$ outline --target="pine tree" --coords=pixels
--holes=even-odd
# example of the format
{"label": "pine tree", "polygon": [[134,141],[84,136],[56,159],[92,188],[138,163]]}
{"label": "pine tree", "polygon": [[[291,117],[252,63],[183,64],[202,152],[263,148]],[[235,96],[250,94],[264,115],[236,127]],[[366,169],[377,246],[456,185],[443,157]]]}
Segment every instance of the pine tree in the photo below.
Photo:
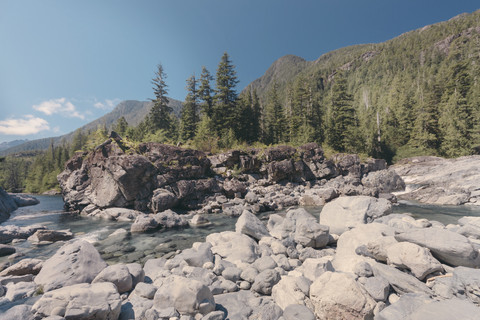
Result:
{"label": "pine tree", "polygon": [[239,113],[236,109],[237,101],[237,95],[235,87],[238,82],[234,68],[234,66],[231,61],[229,55],[225,52],[222,57],[217,69],[216,80],[216,86],[212,118],[216,130],[219,135],[226,134],[231,129],[237,132],[237,118],[239,117]]}
{"label": "pine tree", "polygon": [[165,82],[166,76],[163,69],[163,65],[159,64],[155,73],[155,76],[152,80],[153,87],[155,98],[151,100],[154,104],[151,109],[148,115],[148,119],[147,124],[148,129],[152,134],[158,130],[163,130],[166,132],[170,133],[172,128],[172,121],[171,116],[172,108],[168,106],[167,90],[167,86]]}
{"label": "pine tree", "polygon": [[199,119],[198,114],[198,103],[197,80],[193,74],[187,81],[187,86],[186,88],[188,92],[181,113],[181,122],[180,124],[181,140],[186,141],[192,139],[195,135],[196,130]]}
{"label": "pine tree", "polygon": [[123,135],[126,133],[128,127],[128,123],[125,118],[123,116],[119,118],[113,128],[113,130],[122,136]]}
{"label": "pine tree", "polygon": [[276,81],[275,81],[269,94],[265,111],[265,138],[264,142],[267,144],[276,144],[284,141],[285,133],[285,119],[283,107],[280,102],[278,94],[278,85]]}
{"label": "pine tree", "polygon": [[331,147],[340,152],[344,152],[351,149],[351,138],[354,133],[355,119],[355,111],[352,105],[352,96],[348,93],[346,80],[342,73],[337,73],[331,91],[330,106],[329,125],[327,133],[328,135],[328,142]]}
{"label": "pine tree", "polygon": [[198,98],[201,102],[200,107],[203,115],[206,115],[211,118],[213,111],[213,90],[211,87],[210,82],[214,79],[204,65],[202,71],[199,82],[200,82],[198,93]]}

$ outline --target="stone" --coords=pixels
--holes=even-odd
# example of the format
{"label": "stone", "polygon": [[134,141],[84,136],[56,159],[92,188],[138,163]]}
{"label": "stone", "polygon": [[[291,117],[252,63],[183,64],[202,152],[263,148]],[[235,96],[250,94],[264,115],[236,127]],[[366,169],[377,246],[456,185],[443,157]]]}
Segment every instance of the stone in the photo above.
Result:
{"label": "stone", "polygon": [[154,298],[155,293],[157,289],[154,285],[141,282],[136,285],[134,290],[132,292],[133,295],[136,295],[143,298],[150,299],[150,300]]}
{"label": "stone", "polygon": [[180,227],[188,225],[188,221],[186,219],[175,212],[171,210],[166,210],[156,214],[152,217],[156,220],[158,224],[166,228],[169,228]]}
{"label": "stone", "polygon": [[121,299],[115,286],[110,282],[90,284],[84,283],[68,286],[45,293],[32,307],[36,317],[44,317],[58,315],[70,319],[118,319],[121,309]]}
{"label": "stone", "polygon": [[159,224],[157,220],[151,215],[150,215],[145,214],[137,216],[137,217],[134,222],[131,226],[130,230],[132,233],[135,232],[145,232],[152,231],[158,228],[159,228]]}
{"label": "stone", "polygon": [[223,270],[222,275],[225,279],[234,282],[238,281],[241,277],[242,271],[240,268],[234,267],[228,267]]}
{"label": "stone", "polygon": [[395,236],[397,241],[408,242],[414,243],[420,246],[430,249],[432,255],[440,261],[453,266],[480,267],[480,257],[478,252],[466,237],[449,230],[436,228],[426,228],[424,229],[412,230]]}
{"label": "stone", "polygon": [[258,271],[256,268],[250,266],[250,267],[245,268],[242,272],[240,276],[241,278],[250,283],[253,283],[255,279],[259,272]]}
{"label": "stone", "polygon": [[302,266],[295,270],[302,273],[304,277],[312,281],[313,281],[326,272],[329,271],[333,272],[334,270],[331,261],[331,257],[325,257],[321,258],[308,258],[303,262]]}
{"label": "stone", "polygon": [[7,220],[10,216],[10,212],[16,210],[18,206],[15,202],[13,198],[2,188],[0,188],[0,223],[1,223]]}
{"label": "stone", "polygon": [[431,290],[422,282],[416,278],[393,267],[379,263],[373,263],[372,266],[374,273],[375,277],[380,277],[387,280],[395,291],[395,292],[399,294],[414,293],[422,293],[430,295],[432,294]]}
{"label": "stone", "polygon": [[310,288],[310,298],[313,305],[316,317],[322,319],[352,319],[373,317],[373,313],[376,303],[370,296],[352,277],[347,274],[341,273],[325,272],[313,282]]}
{"label": "stone", "polygon": [[280,275],[278,271],[276,270],[265,270],[261,272],[255,277],[254,283],[252,285],[251,290],[252,290],[258,293],[266,295],[270,295],[272,292],[272,287],[280,281]]}
{"label": "stone", "polygon": [[210,221],[203,215],[201,214],[197,214],[193,216],[193,217],[189,222],[190,226],[202,226],[211,225]]}
{"label": "stone", "polygon": [[177,205],[178,201],[178,200],[177,196],[173,193],[165,189],[160,188],[153,191],[153,193],[152,198],[150,202],[149,207],[154,213],[165,211],[165,210],[170,209]]}
{"label": "stone", "polygon": [[440,272],[444,270],[441,263],[432,256],[429,249],[421,247],[413,243],[405,242],[402,242],[393,244],[387,248],[387,259],[388,263],[400,269],[407,269],[411,271],[414,276],[421,280],[423,280],[428,275],[435,272]]}
{"label": "stone", "polygon": [[115,264],[117,265],[112,265],[105,268],[93,279],[92,283],[103,282],[111,282],[116,286],[119,293],[124,293],[130,291],[132,288],[132,277],[127,266],[119,264]]}
{"label": "stone", "polygon": [[15,247],[9,245],[1,244],[0,245],[0,257],[10,255],[15,253],[16,251]]}
{"label": "stone", "polygon": [[371,296],[373,298],[377,301],[386,301],[389,295],[390,289],[390,285],[388,281],[381,277],[370,277],[365,279],[365,283],[363,285],[365,289]]}
{"label": "stone", "polygon": [[183,250],[179,257],[186,261],[188,265],[198,267],[202,267],[206,263],[213,262],[213,254],[211,249],[212,245],[209,243],[203,243],[195,245],[191,248]]}
{"label": "stone", "polygon": [[463,267],[458,267],[453,270],[453,275],[451,279],[451,287],[457,292],[463,292],[466,296],[469,299],[476,304],[480,304],[480,269],[475,269]]}
{"label": "stone", "polygon": [[373,274],[373,270],[371,266],[368,262],[363,261],[359,261],[355,266],[353,272],[359,277],[371,277]]}
{"label": "stone", "polygon": [[145,277],[145,273],[142,267],[139,263],[128,263],[130,264],[126,264],[126,266],[132,278],[132,288],[135,288],[138,283],[142,283],[144,281]]}
{"label": "stone", "polygon": [[362,178],[362,185],[368,188],[373,188],[377,189],[381,193],[388,193],[405,190],[405,183],[401,177],[392,169],[384,170],[370,172]]}
{"label": "stone", "polygon": [[159,258],[157,259],[148,259],[145,263],[143,269],[145,274],[145,278],[147,278],[150,280],[155,280],[158,274],[162,272],[164,269],[165,263],[168,261],[164,258]]}
{"label": "stone", "polygon": [[176,310],[182,314],[194,315],[198,313],[205,315],[215,310],[215,300],[211,292],[207,286],[198,281],[177,276],[171,276],[164,280],[163,286],[160,286],[155,294],[154,301],[154,308],[161,309],[173,306]]}
{"label": "stone", "polygon": [[235,228],[236,232],[244,234],[249,236],[257,240],[261,240],[264,237],[269,237],[270,235],[266,226],[253,214],[250,211],[244,210],[242,214],[238,219],[236,223]]}
{"label": "stone", "polygon": [[219,310],[220,311],[213,311],[209,313],[200,319],[203,320],[224,320],[225,318],[225,314],[224,312]]}
{"label": "stone", "polygon": [[29,241],[35,244],[36,243],[45,242],[52,242],[69,240],[73,238],[73,233],[69,230],[37,230],[34,234],[27,239]]}
{"label": "stone", "polygon": [[7,291],[4,297],[10,301],[15,301],[29,297],[33,296],[37,289],[37,285],[33,282],[20,282],[16,283],[10,283],[6,285]]}
{"label": "stone", "polygon": [[254,204],[258,202],[259,199],[257,195],[253,192],[249,191],[245,196],[245,200],[250,204]]}
{"label": "stone", "polygon": [[52,257],[45,261],[41,270],[35,278],[35,282],[43,288],[44,292],[79,283],[89,283],[107,266],[96,249],[88,242],[81,240],[77,240],[71,243],[68,243],[61,247],[57,251]]}
{"label": "stone", "polygon": [[328,226],[331,233],[340,235],[344,232],[355,227],[360,224],[364,224],[372,222],[375,219],[385,215],[391,213],[391,204],[388,200],[365,196],[352,196],[348,197],[342,196],[326,204],[323,208],[320,214],[320,224]]}
{"label": "stone", "polygon": [[298,320],[300,319],[305,320],[314,320],[316,319],[314,313],[304,305],[293,304],[286,307],[283,312],[283,318],[286,320]]}
{"label": "stone", "polygon": [[309,292],[311,281],[303,276],[294,276],[288,275],[286,276],[282,276],[280,281],[272,287],[272,297],[277,304],[283,309],[290,305],[304,305],[307,297],[309,296]]}
{"label": "stone", "polygon": [[259,249],[257,243],[251,238],[245,235],[230,231],[223,231],[225,232],[211,234],[206,237],[206,242],[212,243],[212,252],[220,256],[226,260],[233,263],[240,262],[253,263],[259,256]]}
{"label": "stone", "polygon": [[258,270],[258,272],[261,272],[269,269],[273,269],[277,267],[278,266],[274,259],[270,256],[265,256],[256,260],[251,266]]}
{"label": "stone", "polygon": [[18,319],[27,320],[34,320],[34,316],[32,312],[32,308],[30,305],[22,304],[20,305],[16,305],[10,308],[3,313],[2,318],[6,320],[14,320]]}

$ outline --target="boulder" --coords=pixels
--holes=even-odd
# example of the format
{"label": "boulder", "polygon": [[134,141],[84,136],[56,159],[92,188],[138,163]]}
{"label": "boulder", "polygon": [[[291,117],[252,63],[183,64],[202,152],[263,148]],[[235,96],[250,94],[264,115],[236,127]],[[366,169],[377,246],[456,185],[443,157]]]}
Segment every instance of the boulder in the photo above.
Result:
{"label": "boulder", "polygon": [[466,237],[449,230],[436,228],[426,228],[424,229],[412,230],[395,236],[396,240],[414,243],[421,246],[429,249],[434,257],[443,262],[453,266],[462,266],[476,268],[480,267],[480,257],[478,252]]}
{"label": "boulder", "polygon": [[17,205],[14,200],[4,189],[0,187],[0,223],[1,223],[7,220],[10,216],[10,212],[16,210],[18,206]]}
{"label": "boulder", "polygon": [[158,224],[166,228],[180,227],[188,225],[188,221],[186,219],[175,212],[171,210],[166,210],[156,214],[152,217],[156,220]]}
{"label": "boulder", "polygon": [[105,268],[93,279],[92,283],[106,282],[110,282],[114,284],[120,294],[131,290],[133,286],[132,277],[127,266],[119,264],[115,264],[117,265],[112,265]]}
{"label": "boulder", "polygon": [[245,184],[241,182],[236,179],[232,179],[225,181],[223,184],[223,189],[225,193],[226,196],[232,198],[237,194],[240,194],[243,198],[247,192]]}
{"label": "boulder", "polygon": [[40,271],[43,265],[43,261],[39,259],[30,258],[26,258],[21,260],[17,263],[0,272],[0,277],[9,276],[18,276],[30,274],[37,275]]}
{"label": "boulder", "polygon": [[288,275],[286,276],[282,276],[280,281],[272,287],[272,297],[277,304],[283,309],[290,305],[304,305],[307,298],[308,299],[311,282],[310,280],[302,276],[292,276]]}
{"label": "boulder", "polygon": [[330,228],[330,232],[339,235],[348,230],[355,227],[360,224],[364,224],[372,222],[375,219],[390,213],[391,211],[391,204],[388,200],[365,196],[356,196],[348,197],[342,196],[330,202],[324,206],[320,214],[320,224],[328,226]]}
{"label": "boulder", "polygon": [[316,317],[322,319],[355,319],[372,317],[376,303],[364,289],[349,275],[341,273],[325,272],[313,282],[310,288],[310,298],[313,305]]}
{"label": "boulder", "polygon": [[34,316],[32,312],[32,308],[30,305],[22,304],[20,305],[16,305],[10,308],[3,313],[2,317],[5,319],[11,319],[34,320]]}
{"label": "boulder", "polygon": [[115,286],[110,282],[90,284],[84,283],[68,286],[45,293],[32,307],[36,317],[45,317],[58,315],[67,319],[109,319],[111,320],[118,319],[121,309],[121,299]]}
{"label": "boulder", "polygon": [[387,248],[387,259],[388,263],[400,269],[407,269],[411,271],[414,276],[421,280],[423,280],[428,275],[435,272],[444,271],[441,263],[432,256],[429,249],[417,245],[413,243],[405,242],[401,242],[393,244]]}
{"label": "boulder", "polygon": [[464,293],[469,300],[478,305],[480,304],[480,269],[475,269],[463,267],[458,267],[453,270],[453,274],[451,284],[452,289],[456,292],[460,293]]}
{"label": "boulder", "polygon": [[215,301],[210,289],[199,281],[177,276],[171,276],[165,280],[160,288],[159,287],[154,297],[154,305],[156,309],[162,309],[173,306],[179,313],[193,315],[199,313],[205,315],[215,310]]}
{"label": "boulder", "polygon": [[176,195],[172,192],[165,189],[160,188],[153,191],[153,195],[149,205],[149,208],[155,213],[164,211],[168,209],[170,209],[177,205],[178,201],[178,199]]}
{"label": "boulder", "polygon": [[295,270],[304,274],[302,275],[311,281],[314,281],[325,272],[329,271],[333,272],[334,270],[331,261],[331,257],[324,257],[320,258],[307,258],[300,267]]}
{"label": "boulder", "polygon": [[159,224],[157,220],[155,219],[153,215],[152,215],[145,214],[137,216],[137,217],[134,222],[131,226],[130,231],[133,232],[145,232],[152,231],[158,228],[159,228]]}
{"label": "boulder", "polygon": [[272,292],[272,287],[280,281],[280,275],[278,271],[276,270],[272,270],[268,269],[261,272],[256,276],[253,284],[251,288],[251,290],[252,290],[258,293],[266,295],[270,295]]}
{"label": "boulder", "polygon": [[304,305],[293,304],[286,307],[283,312],[283,318],[286,320],[296,320],[300,319],[305,320],[314,320],[316,319],[314,313]]}
{"label": "boulder", "polygon": [[37,230],[33,235],[28,238],[28,242],[29,241],[35,244],[37,243],[62,241],[69,240],[73,238],[73,233],[69,230]]}
{"label": "boulder", "polygon": [[0,245],[0,257],[6,256],[9,255],[14,254],[16,251],[15,247],[9,245],[1,244]]}
{"label": "boulder", "polygon": [[149,299],[153,299],[157,289],[153,284],[149,284],[142,282],[140,282],[135,288],[132,292],[132,295],[135,295],[144,298]]}
{"label": "boulder", "polygon": [[242,214],[238,219],[235,228],[236,232],[244,234],[252,237],[257,240],[261,240],[262,237],[269,237],[270,235],[266,226],[253,214],[250,211],[244,210]]}
{"label": "boulder", "polygon": [[405,190],[405,183],[401,177],[392,169],[388,170],[382,170],[378,171],[370,172],[362,178],[362,183],[365,187],[370,188],[375,188],[381,193],[388,193]]}
{"label": "boulder", "polygon": [[181,254],[177,256],[186,261],[188,265],[196,267],[202,267],[205,263],[209,262],[213,262],[213,254],[211,249],[212,245],[209,243],[197,243],[191,248],[183,250]]}
{"label": "boulder", "polygon": [[45,229],[45,227],[43,226],[34,225],[26,227],[20,227],[13,225],[7,225],[5,226],[0,226],[0,243],[5,244],[10,242],[15,239],[26,239],[38,230]]}
{"label": "boulder", "polygon": [[89,283],[107,266],[96,249],[88,242],[82,240],[78,240],[71,243],[66,244],[57,250],[57,251],[52,257],[45,261],[41,270],[35,278],[35,282],[43,288],[44,292],[50,291],[58,288],[80,283]]}
{"label": "boulder", "polygon": [[142,267],[139,263],[128,263],[130,264],[126,264],[126,266],[132,278],[132,288],[135,288],[137,284],[143,282],[145,278],[145,273]]}
{"label": "boulder", "polygon": [[206,242],[213,244],[211,249],[214,254],[217,254],[226,260],[233,263],[240,262],[252,263],[260,256],[259,252],[259,248],[256,242],[251,238],[245,235],[230,231],[223,231],[225,232],[211,234],[206,237]]}
{"label": "boulder", "polygon": [[363,286],[367,292],[371,295],[371,297],[375,299],[375,301],[386,301],[389,295],[390,289],[390,285],[388,281],[381,277],[370,277],[365,279]]}
{"label": "boulder", "polygon": [[381,263],[373,263],[372,267],[375,277],[380,277],[387,280],[395,291],[395,292],[399,294],[414,293],[423,293],[428,295],[432,295],[432,291],[422,282],[418,280],[418,279],[391,266],[385,265]]}
{"label": "boulder", "polygon": [[10,196],[14,201],[18,207],[30,206],[35,205],[40,203],[40,201],[32,195],[22,194],[16,193],[18,194],[10,193]]}
{"label": "boulder", "polygon": [[27,298],[33,296],[37,289],[37,285],[33,282],[19,282],[15,283],[10,283],[6,285],[7,293],[6,291],[5,298],[12,302],[15,301]]}

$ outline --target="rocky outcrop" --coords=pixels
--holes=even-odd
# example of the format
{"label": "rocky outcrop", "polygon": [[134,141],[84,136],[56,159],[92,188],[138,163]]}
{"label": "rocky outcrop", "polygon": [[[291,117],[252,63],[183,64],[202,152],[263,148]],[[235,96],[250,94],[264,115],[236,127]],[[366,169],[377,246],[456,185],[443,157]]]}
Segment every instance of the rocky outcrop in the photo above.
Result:
{"label": "rocky outcrop", "polygon": [[14,200],[4,189],[0,188],[0,223],[6,221],[10,216],[10,212],[11,212],[17,209],[18,205],[16,204]]}
{"label": "rocky outcrop", "polygon": [[[90,153],[77,153],[66,164],[66,168],[58,177],[66,208],[73,211],[77,210],[86,215],[109,218],[106,208],[120,207],[157,213],[173,208],[193,210],[202,207],[205,212],[223,212],[228,215],[238,216],[246,209],[252,212],[276,209],[300,204],[309,205],[322,205],[340,195],[374,195],[396,190],[402,186],[400,177],[393,172],[372,174],[387,168],[384,160],[372,160],[362,163],[357,155],[339,154],[330,159],[325,159],[322,148],[313,142],[297,148],[281,146],[264,149],[234,150],[224,153],[210,156],[198,151],[154,143],[144,143],[133,149],[125,150],[125,146],[108,140]],[[280,193],[274,193],[264,190],[269,187],[277,188]],[[299,187],[298,193],[286,193],[295,186]],[[276,183],[289,184],[286,189]],[[218,201],[221,197],[225,197],[225,201]]]}
{"label": "rocky outcrop", "polygon": [[425,203],[444,205],[458,205],[465,204],[480,205],[480,156],[467,156],[454,159],[447,159],[436,157],[418,157],[405,159],[394,165],[393,168],[397,174],[401,176],[407,187],[406,192],[397,195],[400,199],[413,200]]}

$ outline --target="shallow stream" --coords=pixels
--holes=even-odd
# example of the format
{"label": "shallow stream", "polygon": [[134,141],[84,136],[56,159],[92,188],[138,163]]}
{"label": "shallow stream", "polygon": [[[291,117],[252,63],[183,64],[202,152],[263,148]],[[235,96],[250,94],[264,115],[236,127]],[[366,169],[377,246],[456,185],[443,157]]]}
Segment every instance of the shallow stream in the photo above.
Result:
{"label": "shallow stream", "polygon": [[[187,248],[197,241],[204,241],[206,236],[211,233],[229,230],[234,230],[237,219],[219,214],[211,214],[207,216],[212,225],[201,227],[191,227],[175,229],[164,229],[153,233],[118,236],[113,238],[108,236],[118,229],[130,230],[130,223],[109,221],[95,219],[72,215],[63,210],[63,199],[58,196],[35,196],[41,201],[38,205],[20,208],[13,212],[10,219],[0,225],[9,225],[26,226],[36,224],[43,225],[52,230],[70,229],[74,234],[76,238],[82,238],[95,244],[104,259],[109,263],[124,262],[143,262],[147,259],[162,256],[166,253]],[[402,202],[393,209],[393,213],[411,213],[415,219],[424,218],[441,222],[445,224],[456,223],[462,216],[480,216],[480,207],[472,206],[442,206],[428,205],[410,202]],[[45,259],[51,256],[63,243],[62,241],[47,245],[36,246],[27,241],[23,241],[14,244],[18,252],[24,255],[15,257],[15,261],[25,258],[36,258]],[[318,217],[322,207],[305,208],[314,215]],[[268,219],[269,212],[259,214],[260,219]],[[8,257],[1,257],[0,263],[6,261]]]}

